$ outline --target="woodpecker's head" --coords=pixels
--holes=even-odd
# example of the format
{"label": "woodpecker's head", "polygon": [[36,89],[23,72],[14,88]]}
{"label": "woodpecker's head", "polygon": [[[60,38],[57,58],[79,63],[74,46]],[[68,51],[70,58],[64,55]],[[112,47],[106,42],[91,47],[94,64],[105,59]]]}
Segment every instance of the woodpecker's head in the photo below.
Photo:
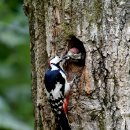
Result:
{"label": "woodpecker's head", "polygon": [[56,64],[60,63],[62,59],[58,56],[55,56],[54,58],[50,60],[50,64]]}
{"label": "woodpecker's head", "polygon": [[67,54],[70,58],[74,60],[75,59],[76,60],[81,59],[81,55],[82,55],[77,48],[73,47],[75,48],[71,48],[68,52]]}
{"label": "woodpecker's head", "polygon": [[49,65],[52,69],[53,65],[54,65],[58,67],[59,68],[63,69],[63,66],[66,61],[70,59],[70,56],[66,55],[61,58],[59,56],[55,56],[54,58],[49,61]]}

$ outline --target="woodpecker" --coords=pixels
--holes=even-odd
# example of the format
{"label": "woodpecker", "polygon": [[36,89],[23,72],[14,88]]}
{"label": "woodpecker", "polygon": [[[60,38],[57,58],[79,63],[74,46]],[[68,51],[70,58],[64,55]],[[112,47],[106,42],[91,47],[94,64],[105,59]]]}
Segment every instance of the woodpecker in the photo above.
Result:
{"label": "woodpecker", "polygon": [[47,94],[48,100],[52,109],[53,114],[54,112],[56,123],[57,124],[56,127],[57,127],[56,130],[71,130],[67,117],[66,112],[66,108],[62,108],[65,106],[66,107],[64,104],[66,100],[66,96],[68,96],[69,91],[70,93],[71,86],[74,81],[74,79],[69,83],[67,80],[67,78],[62,66],[64,62],[70,58],[69,56],[65,56],[62,58],[60,58],[57,56],[50,60],[50,63],[49,68],[45,74],[44,81],[47,92]]}
{"label": "woodpecker", "polygon": [[82,54],[78,51],[80,50],[74,47],[72,48],[68,51],[67,55],[69,55],[72,59],[79,60],[82,58]]}

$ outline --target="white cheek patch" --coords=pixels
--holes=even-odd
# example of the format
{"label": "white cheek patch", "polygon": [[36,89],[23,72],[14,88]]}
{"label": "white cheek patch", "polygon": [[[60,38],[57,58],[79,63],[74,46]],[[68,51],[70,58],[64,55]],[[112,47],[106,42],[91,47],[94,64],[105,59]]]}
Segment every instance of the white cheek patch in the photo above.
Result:
{"label": "white cheek patch", "polygon": [[59,68],[53,65],[51,65],[51,71],[55,70],[59,70],[57,69]]}
{"label": "white cheek patch", "polygon": [[51,91],[52,95],[53,95],[54,99],[56,99],[60,98],[62,94],[60,90],[62,87],[62,83],[61,85],[58,81],[56,85],[55,84],[55,89]]}
{"label": "white cheek patch", "polygon": [[57,56],[56,56],[49,62],[52,63],[56,64],[59,63],[61,60],[61,58]]}

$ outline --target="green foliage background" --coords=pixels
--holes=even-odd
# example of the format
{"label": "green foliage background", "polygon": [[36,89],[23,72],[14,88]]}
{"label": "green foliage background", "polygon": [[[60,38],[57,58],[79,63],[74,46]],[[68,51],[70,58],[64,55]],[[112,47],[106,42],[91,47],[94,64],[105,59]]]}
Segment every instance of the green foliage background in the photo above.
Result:
{"label": "green foliage background", "polygon": [[31,98],[31,76],[30,67],[31,69],[30,63],[29,42],[28,26],[27,19],[24,14],[23,11],[22,7],[23,1],[21,0],[0,0],[0,130],[32,130],[33,128],[33,116]]}

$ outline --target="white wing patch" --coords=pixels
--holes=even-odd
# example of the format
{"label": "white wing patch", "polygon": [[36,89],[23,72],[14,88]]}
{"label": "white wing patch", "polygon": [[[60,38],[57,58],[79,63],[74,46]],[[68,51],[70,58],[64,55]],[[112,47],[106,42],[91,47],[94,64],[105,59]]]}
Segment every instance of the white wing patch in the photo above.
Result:
{"label": "white wing patch", "polygon": [[56,99],[60,98],[62,94],[60,90],[62,87],[62,83],[61,85],[58,81],[56,85],[55,84],[55,89],[51,91],[52,95],[53,95],[54,99]]}

